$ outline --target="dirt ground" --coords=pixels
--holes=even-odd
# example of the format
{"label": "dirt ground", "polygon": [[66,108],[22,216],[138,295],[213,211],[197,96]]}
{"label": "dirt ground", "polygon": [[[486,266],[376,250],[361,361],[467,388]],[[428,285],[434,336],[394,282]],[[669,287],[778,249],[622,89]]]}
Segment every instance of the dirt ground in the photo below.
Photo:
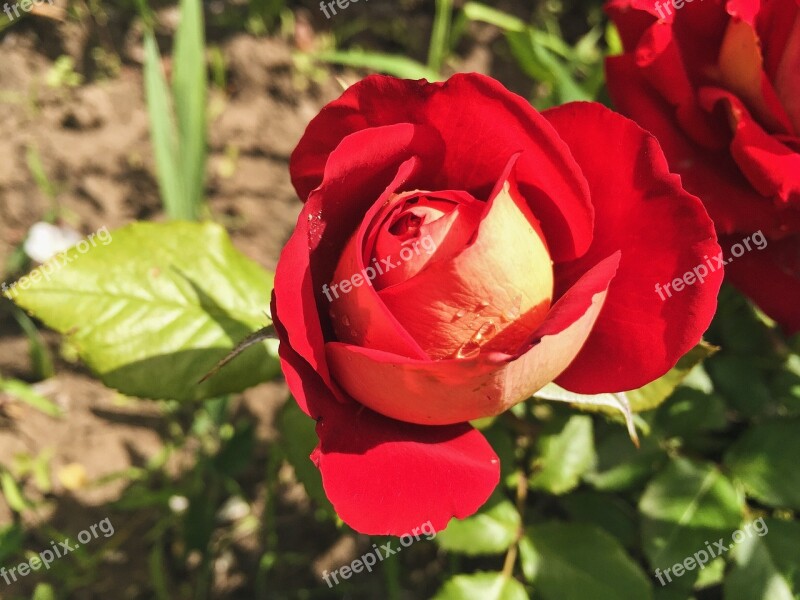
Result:
{"label": "dirt ground", "polygon": [[[159,220],[161,216],[142,85],[140,36],[129,32],[118,76],[90,81],[77,87],[49,87],[45,80],[61,52],[74,56],[78,65],[93,36],[72,22],[59,25],[22,24],[0,37],[0,263],[5,264],[32,225],[44,217],[53,201],[35,180],[26,158],[32,147],[40,158],[66,223],[86,235],[103,227],[112,230],[135,220]],[[226,65],[227,90],[213,92],[207,194],[211,215],[228,228],[238,249],[272,270],[299,213],[299,202],[288,178],[288,157],[310,118],[342,89],[334,79],[320,84],[298,78],[292,69],[291,40],[279,37],[269,39],[240,35],[220,42]],[[0,417],[0,457],[7,459],[24,452],[34,457],[51,448],[54,485],[46,509],[39,511],[30,529],[45,525],[73,533],[108,516],[108,503],[118,499],[126,483],[122,477],[103,483],[103,478],[146,463],[164,449],[163,420],[155,404],[121,397],[96,382],[81,366],[59,361],[56,377],[38,385],[36,389],[64,409],[65,418],[53,419],[26,406],[4,400]],[[140,598],[148,583],[145,541],[137,536],[148,515],[113,515],[117,531],[114,540],[119,550],[116,563],[104,566],[104,585],[85,597]],[[26,340],[4,303],[0,308],[0,374],[28,381],[32,379]],[[258,423],[258,436],[263,442],[274,436],[273,418],[288,394],[280,382],[249,390],[236,410],[249,415]],[[228,598],[242,581],[220,576],[219,596]],[[0,525],[11,522],[12,512],[0,500]],[[45,335],[56,357],[58,353],[58,336]],[[182,466],[178,457],[170,468],[178,473]],[[40,542],[45,546],[49,538],[43,531]]]}

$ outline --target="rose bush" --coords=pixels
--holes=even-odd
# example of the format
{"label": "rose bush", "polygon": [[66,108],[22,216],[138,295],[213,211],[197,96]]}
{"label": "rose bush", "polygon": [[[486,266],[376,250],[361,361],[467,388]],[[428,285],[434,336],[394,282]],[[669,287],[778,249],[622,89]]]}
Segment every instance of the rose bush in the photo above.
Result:
{"label": "rose bush", "polygon": [[574,103],[541,113],[488,77],[463,73],[440,85],[373,75],[353,86],[312,120],[291,159],[292,180],[305,205],[277,266],[272,308],[286,380],[301,408],[317,421],[319,444],[312,457],[321,472],[325,490],[341,518],[362,533],[400,535],[429,520],[437,531],[452,517],[467,517],[483,504],[499,481],[499,461],[484,437],[467,422],[502,412],[552,381],[578,394],[633,390],[666,373],[700,338],[714,313],[721,272],[662,301],[654,286],[675,279],[720,251],[711,222],[699,201],[681,188],[679,178],[671,173],[655,139],[631,121],[595,103]]}
{"label": "rose bush", "polygon": [[615,106],[657,136],[673,171],[682,175],[685,188],[703,200],[721,235],[731,236],[722,245],[726,247],[761,229],[769,240],[768,248],[732,260],[726,271],[733,282],[791,333],[800,331],[800,198],[800,4],[795,0],[707,0],[685,4],[680,10],[659,8],[666,18],[660,20],[653,0],[614,0],[607,5],[607,11],[619,29],[625,54],[607,59],[608,86]]}

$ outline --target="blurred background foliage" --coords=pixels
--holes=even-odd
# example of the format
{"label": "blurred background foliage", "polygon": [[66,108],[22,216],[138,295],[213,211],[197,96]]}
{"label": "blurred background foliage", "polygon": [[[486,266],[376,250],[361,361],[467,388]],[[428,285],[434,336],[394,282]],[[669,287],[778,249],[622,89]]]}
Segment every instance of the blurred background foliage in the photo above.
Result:
{"label": "blurred background foliage", "polygon": [[[158,449],[96,479],[87,476],[78,453],[56,462],[57,447],[34,443],[37,452],[8,451],[0,444],[0,566],[8,567],[110,515],[116,535],[98,540],[11,587],[0,581],[0,598],[62,599],[107,597],[172,599],[459,598],[570,600],[790,600],[800,598],[800,470],[800,339],[789,339],[735,291],[725,287],[719,312],[705,339],[717,352],[703,350],[670,376],[637,396],[633,421],[641,446],[633,445],[620,415],[581,411],[562,402],[531,401],[480,425],[503,461],[502,484],[476,517],[454,522],[433,541],[420,541],[374,570],[329,589],[320,575],[350,562],[384,540],[354,534],[335,516],[308,455],[316,444],[312,423],[289,401],[273,367],[258,376],[276,380],[254,396],[256,404],[269,395],[272,412],[259,413],[244,395],[219,391],[196,397],[144,401],[114,393],[110,404],[139,425],[158,432]],[[5,109],[36,115],[89,85],[120,80],[134,73],[148,115],[152,171],[132,161],[136,173],[153,183],[133,200],[135,216],[147,220],[214,220],[229,229],[236,243],[247,216],[220,209],[213,193],[240,167],[246,148],[209,141],[211,129],[242,88],[228,60],[231,40],[239,36],[273,41],[289,50],[287,106],[303,109],[296,97],[311,93],[318,107],[326,98],[326,82],[351,82],[369,71],[438,81],[457,71],[478,70],[495,76],[540,109],[575,100],[606,101],[602,58],[620,51],[619,39],[597,3],[572,1],[478,3],[446,0],[354,3],[327,20],[316,2],[181,0],[180,4],[90,0],[70,0],[67,5],[43,5],[13,21],[0,14],[0,46],[29,43],[46,57],[39,86],[22,90],[0,77],[0,101]],[[103,353],[99,341],[71,339],[69,321],[35,320],[3,298],[0,305],[0,335],[21,343],[0,346],[0,435],[19,436],[19,424],[36,413],[51,423],[72,423],[71,410],[57,399],[64,375],[88,376],[80,357],[113,386],[114,382],[93,357]],[[43,201],[38,221],[88,226],[63,200],[69,176],[48,171],[46,156],[30,143],[23,162]],[[761,517],[769,527],[768,535],[750,537],[723,556],[662,586],[655,574],[681,561]],[[34,266],[18,239],[5,253],[3,280],[11,282]],[[89,32],[81,53],[65,52],[71,46],[46,41],[68,23]],[[251,330],[268,305],[268,275],[248,271],[264,293],[263,306],[252,303]],[[91,501],[86,493],[113,485],[118,490],[109,501]],[[184,253],[203,252],[204,242],[186,235]],[[166,384],[152,375],[136,371],[141,386]],[[175,381],[202,374],[191,360]],[[287,95],[269,82],[256,94]],[[67,335],[63,340],[46,331],[43,321]],[[21,350],[24,366],[7,367]],[[113,411],[94,407],[93,412],[110,419]],[[154,233],[147,246],[161,249]],[[274,255],[260,261],[273,267]],[[87,435],[75,424],[74,436]]]}

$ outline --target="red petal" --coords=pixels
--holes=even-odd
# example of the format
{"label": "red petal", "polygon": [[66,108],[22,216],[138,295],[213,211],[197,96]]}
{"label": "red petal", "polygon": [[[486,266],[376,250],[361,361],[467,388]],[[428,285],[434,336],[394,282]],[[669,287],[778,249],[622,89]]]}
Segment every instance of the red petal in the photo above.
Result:
{"label": "red petal", "polygon": [[324,488],[338,515],[357,531],[372,535],[404,535],[430,521],[432,528],[439,532],[452,517],[463,518],[470,516],[487,500],[499,481],[500,467],[498,458],[482,434],[465,423],[440,427],[413,425],[384,417],[356,404],[338,405],[331,402],[316,428],[322,444],[315,458],[322,475]]}
{"label": "red petal", "polygon": [[500,467],[498,458],[483,436],[466,423],[442,427],[412,425],[383,417],[349,400],[339,403],[324,382],[286,342],[285,330],[277,320],[276,329],[281,339],[280,347],[282,366],[289,386],[302,409],[318,422],[317,428],[320,444],[312,457],[321,472],[325,491],[338,515],[355,530],[370,535],[402,535],[430,521],[432,528],[437,531],[443,529],[451,517],[464,518],[473,514],[489,497],[499,481]]}
{"label": "red petal", "polygon": [[568,260],[583,254],[591,241],[593,215],[585,182],[565,146],[546,121],[522,98],[512,93],[490,77],[474,74],[456,74],[443,84],[431,84],[372,75],[348,89],[343,96],[326,107],[311,123],[292,157],[291,166],[293,181],[302,199],[322,181],[322,170],[329,154],[342,138],[356,130],[396,123],[418,123],[432,126],[445,141],[444,150],[432,148],[425,154],[424,165],[444,159],[435,179],[422,182],[423,189],[455,189],[467,191],[477,197],[486,197],[501,174],[510,156],[520,151],[519,186],[535,215],[542,221],[551,251],[556,259]]}
{"label": "red petal", "polygon": [[598,104],[574,103],[546,111],[547,117],[570,147],[589,182],[597,217],[594,243],[585,257],[562,266],[562,287],[606,255],[618,251],[622,253],[619,271],[610,286],[607,300],[589,339],[576,360],[556,382],[578,393],[616,392],[637,388],[663,375],[700,340],[715,311],[717,293],[722,281],[722,271],[709,274],[704,284],[690,286],[663,302],[656,290],[656,284],[664,285],[720,252],[712,223],[699,200],[683,190],[678,177],[669,173],[666,161],[655,138],[627,119]]}
{"label": "red petal", "polygon": [[[783,326],[790,335],[800,332],[800,258],[800,235],[778,241],[772,241],[762,250],[752,250],[737,258],[730,257],[725,270],[730,281],[757,304],[764,312]],[[732,237],[724,240],[724,246],[729,247],[742,240]]]}
{"label": "red petal", "polygon": [[735,96],[722,90],[706,89],[701,96],[709,111],[717,102],[723,102],[729,114],[734,135],[730,148],[733,157],[754,188],[761,194],[769,198],[776,197],[785,203],[800,205],[800,154],[792,150],[767,133],[762,128],[751,116],[744,104]]}
{"label": "red petal", "polygon": [[727,150],[720,152],[711,152],[691,142],[680,130],[675,122],[672,109],[646,82],[631,56],[608,58],[606,67],[609,89],[616,108],[633,119],[657,137],[670,163],[671,169],[682,176],[684,188],[703,200],[720,233],[762,230],[768,236],[800,229],[800,215],[780,215],[769,200],[758,194],[745,178]]}
{"label": "red petal", "polygon": [[329,363],[338,383],[356,400],[387,416],[410,422],[441,425],[471,420],[500,413],[523,400],[551,381],[569,365],[584,343],[603,304],[608,286],[616,271],[619,255],[615,253],[592,268],[555,304],[541,326],[531,334],[531,343],[514,356],[495,352],[482,353],[472,358],[425,361],[408,359],[397,355],[335,342],[326,345]]}

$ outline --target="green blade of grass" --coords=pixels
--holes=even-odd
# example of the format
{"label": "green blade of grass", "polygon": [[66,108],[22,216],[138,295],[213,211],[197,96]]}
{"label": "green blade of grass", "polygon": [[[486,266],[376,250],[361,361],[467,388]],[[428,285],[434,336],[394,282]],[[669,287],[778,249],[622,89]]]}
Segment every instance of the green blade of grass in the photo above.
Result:
{"label": "green blade of grass", "polygon": [[314,59],[329,63],[365,69],[407,79],[426,79],[430,81],[442,81],[441,76],[424,65],[404,56],[360,51],[344,51],[340,52],[327,52],[311,55]]}
{"label": "green blade of grass", "polygon": [[180,173],[183,185],[185,218],[198,219],[203,200],[206,154],[206,108],[207,84],[204,42],[204,20],[200,0],[181,0],[180,5],[181,20],[177,31],[173,58],[174,70],[172,86],[178,130],[180,154],[178,161]]}
{"label": "green blade of grass", "polygon": [[436,0],[436,9],[429,50],[428,63],[428,67],[433,71],[440,72],[450,47],[449,41],[452,16],[452,0]]}
{"label": "green blade of grass", "polygon": [[151,137],[156,164],[159,187],[166,212],[172,219],[192,219],[191,213],[187,214],[178,166],[178,144],[175,125],[165,77],[161,67],[161,57],[152,31],[146,31],[144,38],[144,80],[151,131]]}

